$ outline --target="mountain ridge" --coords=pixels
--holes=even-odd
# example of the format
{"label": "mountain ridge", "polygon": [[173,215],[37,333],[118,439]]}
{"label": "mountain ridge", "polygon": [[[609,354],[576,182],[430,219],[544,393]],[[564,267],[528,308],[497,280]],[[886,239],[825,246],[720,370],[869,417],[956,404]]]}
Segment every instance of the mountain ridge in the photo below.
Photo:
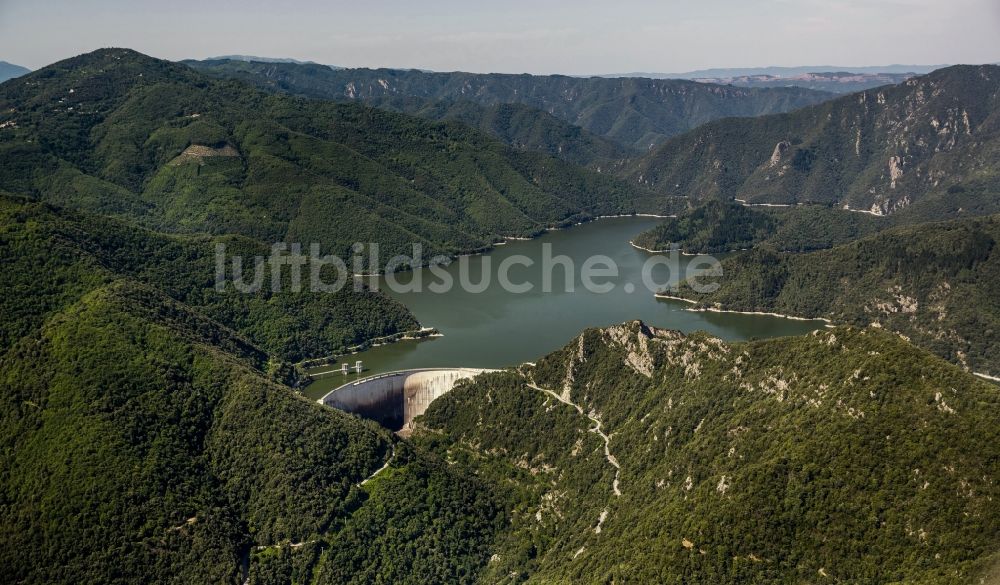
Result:
{"label": "mountain ridge", "polygon": [[886,215],[935,197],[945,202],[968,185],[982,184],[995,191],[997,179],[992,163],[1000,146],[1000,66],[955,66],[909,80],[899,85],[867,90],[785,114],[713,122],[669,141],[633,165],[625,174],[635,181],[664,194],[688,194],[702,199],[714,197],[770,204],[821,203]]}
{"label": "mountain ridge", "polygon": [[726,77],[694,77],[694,81],[744,87],[801,87],[841,94],[850,93],[881,86],[898,84],[918,75],[914,73],[879,73],[869,74],[838,71],[839,72],[819,73],[813,72],[794,75],[778,76],[765,74],[745,75]]}
{"label": "mountain ridge", "polygon": [[431,404],[421,420],[428,442],[493,483],[512,483],[520,488],[511,503],[513,540],[501,540],[483,579],[493,581],[515,574],[522,581],[595,583],[629,579],[645,582],[780,583],[835,579],[855,583],[973,583],[997,562],[998,514],[993,477],[997,429],[985,421],[999,400],[996,388],[882,330],[839,327],[801,336],[730,344],[700,332],[688,335],[631,322],[585,332],[562,349],[515,371],[484,376],[458,387]]}
{"label": "mountain ridge", "polygon": [[19,77],[31,72],[28,68],[0,60],[0,83],[13,78]]}
{"label": "mountain ridge", "polygon": [[[947,64],[935,65],[919,65],[892,64],[881,66],[849,66],[827,65],[803,66],[774,66],[735,68],[711,68],[695,70],[679,73],[650,73],[637,75],[653,76],[665,78],[676,78],[689,79],[703,77],[732,77],[758,75],[786,76],[813,73],[825,73],[846,72],[864,74],[877,74],[881,73],[902,74],[912,73],[917,74],[926,74],[938,69],[951,66]],[[612,74],[616,76],[626,76],[631,74]]]}
{"label": "mountain ridge", "polygon": [[1000,307],[993,285],[1000,276],[1000,214],[940,222],[894,227],[825,250],[803,253],[779,252],[767,244],[722,260],[723,275],[718,290],[702,295],[683,285],[675,294],[696,302],[695,308],[773,312],[803,317],[818,317],[861,326],[872,325],[892,330],[940,356],[973,371],[996,378],[1000,370],[1000,347],[996,342],[1000,326]]}
{"label": "mountain ridge", "polygon": [[1,85],[0,159],[12,171],[0,179],[0,189],[34,198],[49,198],[63,206],[78,206],[131,220],[158,231],[232,233],[269,241],[315,242],[346,258],[355,242],[380,242],[384,253],[412,253],[410,243],[422,243],[427,258],[485,249],[504,236],[527,236],[601,215],[661,211],[672,202],[617,179],[541,154],[512,148],[454,121],[438,123],[353,103],[335,103],[265,93],[233,80],[215,80],[183,65],[157,60],[125,49],[106,49],[67,60]]}
{"label": "mountain ridge", "polygon": [[[949,117],[941,114],[970,101],[930,84],[915,116],[935,133],[900,130],[913,154],[936,148],[933,169],[967,169],[924,191],[886,218],[854,213],[856,231],[807,254],[777,252],[766,245],[782,220],[731,200],[741,194],[735,171],[703,161],[691,146],[690,183],[709,204],[657,234],[693,245],[766,244],[723,260],[728,277],[703,309],[733,297],[755,307],[811,312],[854,324],[819,329],[809,335],[731,343],[699,331],[687,335],[636,321],[588,330],[536,361],[464,381],[431,403],[406,440],[370,422],[306,399],[296,391],[301,373],[288,363],[417,325],[414,315],[384,295],[349,288],[335,295],[281,290],[246,293],[217,289],[214,252],[221,243],[235,256],[266,257],[271,243],[322,242],[324,253],[342,253],[355,241],[383,242],[391,253],[425,243],[428,251],[450,254],[489,247],[498,235],[525,235],[599,215],[645,210],[667,211],[687,206],[666,180],[652,185],[658,192],[542,154],[562,137],[581,149],[572,156],[609,157],[600,142],[548,122],[534,111],[449,102],[418,105],[438,109],[439,123],[361,104],[342,104],[260,91],[128,50],[105,48],[0,84],[0,581],[13,583],[848,583],[863,585],[972,585],[1000,568],[999,388],[965,371],[998,362],[1000,215],[964,217],[988,212],[993,177],[989,96]],[[776,166],[802,174],[824,169],[825,133],[779,149]],[[740,119],[711,122],[664,145],[699,145],[691,136],[737,138],[732,150],[771,142],[743,131],[757,123]],[[797,228],[846,212],[836,194],[804,211]],[[994,80],[954,74],[948,82],[976,94]],[[914,220],[959,215],[963,220],[885,228],[908,213]],[[804,128],[833,109],[787,115]],[[815,195],[796,189],[809,181],[788,182],[788,204]],[[916,161],[902,158],[901,192],[915,174]]]}
{"label": "mountain ridge", "polygon": [[[264,78],[268,84],[286,85],[331,99],[369,100],[395,96],[415,97],[434,100],[467,100],[488,106],[516,102],[541,110],[602,137],[612,139],[629,148],[645,150],[665,139],[710,120],[732,115],[758,115],[766,112],[783,111],[828,99],[830,94],[795,88],[751,89],[707,85],[683,80],[581,78],[562,75],[542,76],[507,74],[442,73],[387,69],[345,69],[333,71],[325,68],[279,64],[252,64],[234,62],[237,70]],[[210,69],[223,74],[234,67],[223,62],[188,62],[191,66]]]}

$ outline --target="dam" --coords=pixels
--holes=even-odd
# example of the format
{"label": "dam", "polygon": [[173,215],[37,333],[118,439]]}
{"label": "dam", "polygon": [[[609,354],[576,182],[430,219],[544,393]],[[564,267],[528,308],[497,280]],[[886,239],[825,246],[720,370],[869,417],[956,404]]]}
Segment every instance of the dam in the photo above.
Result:
{"label": "dam", "polygon": [[482,373],[498,370],[470,368],[424,368],[389,372],[362,378],[335,388],[317,401],[322,404],[361,416],[375,421],[388,429],[405,432],[409,429],[414,418],[424,413],[432,401],[451,390],[458,381],[472,378]]}

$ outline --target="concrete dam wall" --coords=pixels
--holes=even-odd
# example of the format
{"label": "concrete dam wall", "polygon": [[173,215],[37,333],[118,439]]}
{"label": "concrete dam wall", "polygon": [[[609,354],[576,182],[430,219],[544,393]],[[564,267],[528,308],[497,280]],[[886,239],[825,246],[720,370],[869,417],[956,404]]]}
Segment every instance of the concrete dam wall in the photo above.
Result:
{"label": "concrete dam wall", "polygon": [[430,368],[391,372],[363,378],[336,388],[319,400],[322,404],[360,415],[393,430],[406,430],[415,418],[424,413],[432,401],[451,390],[457,382],[491,370],[470,368]]}

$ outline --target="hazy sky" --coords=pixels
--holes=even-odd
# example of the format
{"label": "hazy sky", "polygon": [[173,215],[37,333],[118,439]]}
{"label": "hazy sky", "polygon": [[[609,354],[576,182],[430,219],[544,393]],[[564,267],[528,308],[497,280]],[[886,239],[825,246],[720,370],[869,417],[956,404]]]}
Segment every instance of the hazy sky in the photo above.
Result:
{"label": "hazy sky", "polygon": [[666,0],[658,2],[631,0],[498,0],[481,6],[476,0],[371,0],[367,1],[199,0],[0,0],[0,59],[34,68],[104,46],[129,47],[154,56],[173,60],[231,54],[289,57],[345,66],[383,66],[472,71],[589,74],[620,72],[676,72],[702,68],[783,65],[853,65],[976,63],[1000,61],[1000,0]]}

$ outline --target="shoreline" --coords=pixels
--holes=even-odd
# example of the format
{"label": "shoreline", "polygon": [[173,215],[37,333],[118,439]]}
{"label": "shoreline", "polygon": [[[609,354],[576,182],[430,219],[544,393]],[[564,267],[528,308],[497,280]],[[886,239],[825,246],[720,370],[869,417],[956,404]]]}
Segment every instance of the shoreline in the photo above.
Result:
{"label": "shoreline", "polygon": [[[823,321],[827,329],[836,327],[830,319],[820,317],[810,318],[796,316],[770,312],[726,310],[708,307],[702,308],[692,308],[683,309],[686,311],[695,312],[727,313],[764,316],[768,316],[800,321]],[[1000,376],[994,376],[979,372],[969,371],[972,375],[991,382],[1000,383]],[[670,295],[656,293],[655,297],[686,302],[694,304],[696,301]]]}
{"label": "shoreline", "polygon": [[[791,204],[767,203],[748,203],[745,199],[733,198],[733,201],[738,203],[746,207],[770,207],[774,208],[791,207],[795,207],[809,205],[815,205],[815,202],[798,202]],[[860,209],[852,208],[844,204],[841,208],[834,207],[832,208],[854,213],[860,213],[870,215],[874,217],[885,218],[887,214],[866,209]]]}
{"label": "shoreline", "polygon": [[[820,317],[810,318],[784,314],[771,312],[729,310],[710,307],[690,307],[683,310],[690,312],[700,312],[725,313],[775,317],[791,320],[800,321],[820,321],[824,323],[826,327],[834,327],[833,322],[829,319]],[[657,298],[680,301],[692,304],[697,304],[697,301],[678,296],[661,293],[656,293],[653,295]]]}
{"label": "shoreline", "polygon": [[[344,351],[326,356],[304,360],[292,365],[306,369],[322,367],[326,365],[332,365],[341,358],[359,353],[375,347],[379,347],[407,340],[416,340],[443,337],[442,333],[433,327],[422,326],[421,328],[373,338],[362,343],[347,347]],[[320,372],[315,374],[307,374],[307,376],[322,375],[330,372]],[[317,362],[312,365],[307,365],[311,362]],[[332,371],[341,371],[337,369]]]}
{"label": "shoreline", "polygon": [[[676,215],[662,215],[647,213],[636,213],[632,214],[604,215],[595,216],[584,221],[580,221],[563,225],[552,226],[543,228],[540,234],[530,237],[510,236],[502,237],[505,243],[507,240],[520,241],[530,241],[542,236],[549,232],[560,231],[583,225],[604,219],[625,218],[636,218],[640,217],[664,219],[669,218],[676,218]],[[491,250],[487,249],[475,254],[485,254]],[[502,245],[499,242],[492,245]]]}
{"label": "shoreline", "polygon": [[655,250],[643,247],[638,245],[633,242],[635,241],[630,240],[629,245],[637,249],[648,253],[655,254],[659,254],[668,253],[673,250]]}
{"label": "shoreline", "polygon": [[667,254],[676,252],[683,256],[693,257],[710,255],[711,254],[695,253],[687,253],[680,249],[676,249],[654,250],[642,247],[630,240],[629,244],[633,247],[642,251],[653,254]]}
{"label": "shoreline", "polygon": [[[572,228],[603,219],[639,217],[652,218],[676,218],[676,215],[663,215],[644,213],[627,214],[595,216],[585,221],[570,223],[560,226],[545,227],[538,234],[529,237],[519,236],[497,236],[499,240],[479,249],[460,252],[447,256],[452,260],[464,257],[484,255],[492,251],[498,246],[506,245],[509,241],[531,241],[543,236],[547,233]],[[367,278],[383,276],[385,271],[373,272],[351,273],[352,278]],[[412,271],[417,268],[427,268],[429,263],[416,266],[409,266],[396,271],[401,272]]]}
{"label": "shoreline", "polygon": [[[676,215],[663,215],[647,213],[637,213],[633,214],[629,214],[607,215],[595,216],[591,221],[602,219],[632,217],[644,217],[664,219],[669,218],[676,218]],[[573,225],[580,225],[588,222],[579,222]]]}
{"label": "shoreline", "polygon": [[833,326],[830,319],[820,317],[810,318],[796,316],[770,312],[752,311],[748,311],[726,310],[709,307],[703,308],[687,308],[686,311],[697,312],[729,313],[751,315],[779,317],[791,320],[804,321],[822,321],[828,326]]}
{"label": "shoreline", "polygon": [[699,253],[689,253],[685,252],[681,249],[676,249],[654,250],[640,246],[630,240],[629,243],[632,247],[645,252],[653,254],[667,254],[676,251],[681,255],[690,257],[705,256],[712,256],[716,254],[730,254],[750,250],[750,248],[743,248],[739,249],[715,252]]}
{"label": "shoreline", "polygon": [[697,301],[681,297],[666,294],[662,293],[655,293],[654,296],[655,298],[659,298],[680,301],[696,305]]}
{"label": "shoreline", "polygon": [[791,204],[769,203],[749,203],[743,199],[733,198],[733,201],[737,202],[746,207],[774,207],[778,208],[802,206],[805,203],[799,202]]}

